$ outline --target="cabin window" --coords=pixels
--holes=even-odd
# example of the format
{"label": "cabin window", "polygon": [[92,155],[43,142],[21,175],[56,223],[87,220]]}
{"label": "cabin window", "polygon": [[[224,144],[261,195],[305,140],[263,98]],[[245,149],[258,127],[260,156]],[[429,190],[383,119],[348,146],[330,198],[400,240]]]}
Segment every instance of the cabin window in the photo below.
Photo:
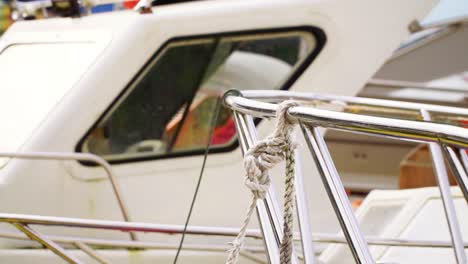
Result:
{"label": "cabin window", "polygon": [[[280,89],[304,61],[315,50],[316,42],[312,33],[299,31],[266,34],[238,35],[223,37],[213,37],[185,40],[175,40],[168,43],[133,82],[126,91],[87,135],[81,147],[82,151],[97,154],[112,162],[148,158],[201,153],[206,146],[210,132],[210,127],[217,101],[224,92],[230,89]],[[211,147],[215,149],[225,148],[235,143],[235,128],[231,113],[226,109],[221,109],[214,131]]]}

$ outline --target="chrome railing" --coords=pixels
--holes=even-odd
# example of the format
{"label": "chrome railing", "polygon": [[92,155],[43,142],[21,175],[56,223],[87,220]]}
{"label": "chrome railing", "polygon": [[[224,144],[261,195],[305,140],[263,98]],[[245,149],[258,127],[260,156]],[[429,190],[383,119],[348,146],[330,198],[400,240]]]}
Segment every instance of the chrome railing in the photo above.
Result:
{"label": "chrome railing", "polygon": [[[84,161],[91,162],[100,166],[103,168],[110,182],[115,196],[124,220],[130,222],[131,220],[129,212],[120,187],[119,183],[111,166],[107,161],[100,157],[96,155],[89,153],[77,153],[55,152],[0,152],[0,158],[13,158],[22,159],[39,160],[62,161],[67,160]],[[134,233],[130,232],[130,237],[134,240],[138,240]]]}
{"label": "chrome railing", "polygon": [[[447,115],[468,116],[468,109],[433,105],[364,98],[278,91],[231,91],[226,93],[224,99],[225,105],[233,110],[240,143],[244,151],[255,142],[248,142],[249,137],[255,136],[256,131],[253,125],[252,117],[270,118],[275,116],[277,105],[269,102],[278,102],[288,99],[296,99],[304,102],[303,106],[292,107],[288,111],[289,118],[299,124],[301,128],[311,153],[317,164],[326,190],[343,231],[346,240],[357,263],[375,263],[368,247],[368,242],[362,233],[326,144],[319,128],[328,128],[357,133],[425,143],[429,143],[450,234],[452,245],[457,263],[468,263],[464,250],[464,245],[448,181],[447,172],[443,158],[445,156],[468,203],[467,157],[464,149],[468,147],[468,130],[457,126],[431,122],[432,114]],[[277,248],[281,235],[276,223],[280,217],[276,208],[276,198],[273,192],[269,192],[264,202],[259,202],[257,207],[270,261],[277,263]],[[308,106],[307,103],[317,104],[322,103],[335,104],[345,108],[350,104],[390,108],[417,111],[422,120],[418,121],[395,118],[383,117],[326,110]],[[310,226],[310,222],[304,222],[301,215],[306,215],[304,207],[299,204],[301,199],[297,199],[299,222]],[[303,241],[309,240],[308,234],[301,233]],[[459,149],[461,160],[454,150]],[[296,190],[298,194],[304,190]],[[305,262],[312,264],[312,260]]]}
{"label": "chrome railing", "polygon": [[[128,222],[99,220],[58,217],[0,213],[0,222],[11,224],[25,234],[30,239],[38,242],[46,248],[50,250],[67,262],[73,264],[84,263],[68,252],[59,244],[64,244],[71,245],[81,250],[96,260],[101,263],[110,263],[89,246],[106,246],[116,248],[124,248],[128,249],[137,248],[147,249],[154,248],[172,248],[167,244],[160,244],[136,241],[132,241],[92,239],[69,237],[56,237],[44,235],[31,227],[33,225],[96,229],[126,232],[137,232],[171,234],[181,234],[215,236],[236,236],[239,229],[233,228],[194,226],[189,226],[185,229],[183,225],[174,225]],[[227,247],[219,247],[205,245],[194,248],[198,250],[227,250]],[[247,230],[246,236],[258,239],[263,237],[258,230]],[[26,239],[20,235],[9,233],[0,233],[0,237],[14,239]]]}
{"label": "chrome railing", "polygon": [[[464,150],[468,145],[468,130],[455,126],[431,122],[432,114],[454,116],[468,116],[468,109],[364,98],[274,91],[248,91],[246,92],[230,92],[225,95],[225,104],[233,110],[241,148],[244,152],[254,145],[257,139],[253,117],[269,118],[275,116],[276,105],[265,101],[277,102],[287,99],[294,99],[305,102],[336,104],[342,107],[360,105],[410,110],[419,113],[419,118],[427,121],[415,121],[356,114],[319,109],[314,107],[300,106],[289,109],[288,115],[299,124],[312,154],[316,161],[329,197],[343,230],[344,236],[312,233],[307,208],[300,170],[300,164],[296,164],[297,168],[296,181],[296,198],[300,233],[295,234],[295,240],[301,242],[302,254],[297,253],[293,259],[296,264],[302,259],[309,264],[315,262],[314,242],[329,243],[347,243],[350,247],[357,263],[375,263],[367,245],[414,247],[453,248],[458,263],[466,263],[466,257],[463,250],[468,248],[468,243],[463,241],[449,189],[443,155],[447,160],[464,195],[468,202],[468,180],[467,176],[468,158]],[[431,144],[435,167],[451,237],[451,241],[413,240],[394,238],[364,237],[350,204],[319,127],[338,129],[346,131],[427,143]],[[8,223],[14,226],[25,234],[0,233],[0,237],[14,239],[31,239],[40,243],[69,263],[83,263],[64,248],[63,244],[79,249],[101,263],[110,263],[93,248],[102,246],[129,249],[137,248],[148,249],[160,249],[177,248],[177,245],[127,240],[116,240],[46,235],[34,229],[33,225],[58,226],[72,228],[86,228],[121,231],[130,233],[137,232],[176,234],[186,233],[193,235],[220,236],[235,236],[239,230],[232,228],[200,227],[189,226],[185,232],[183,226],[55,217],[9,214],[0,214],[0,222]],[[257,209],[261,230],[248,230],[247,237],[265,240],[265,248],[247,247],[248,252],[266,252],[270,263],[278,263],[282,219],[274,190],[270,189],[265,200],[257,202]],[[94,155],[73,153],[0,153],[0,157],[49,160],[80,160],[94,162],[103,166],[109,177],[126,221],[130,219],[117,181],[110,165],[104,160]],[[221,245],[186,245],[185,249],[223,251],[228,247]],[[255,258],[247,252],[242,252],[246,257]],[[299,160],[297,151],[295,160]]]}
{"label": "chrome railing", "polygon": [[[71,228],[87,228],[128,232],[136,232],[155,233],[172,235],[184,233],[184,225],[175,225],[114,221],[105,221],[101,220],[42,216],[0,213],[0,222],[8,223],[17,226],[27,227],[28,231],[24,232],[23,228],[19,229],[27,235],[32,231],[35,236],[26,236],[19,233],[7,232],[0,232],[0,238],[20,240],[32,240],[37,241],[69,263],[83,263],[65,249],[68,248],[78,248],[100,263],[110,263],[106,258],[97,252],[94,248],[102,248],[101,252],[119,249],[135,249],[158,250],[177,249],[179,245],[177,244],[125,240],[119,239],[106,239],[66,236],[45,235],[30,227],[34,225],[57,226]],[[366,237],[367,244],[377,246],[412,247],[450,248],[453,244],[449,241],[422,240],[374,237]],[[238,232],[237,228],[197,226],[188,226],[185,232],[191,235],[235,237]],[[342,236],[334,234],[314,233],[309,233],[310,242],[345,244],[347,240]],[[229,245],[195,244],[185,244],[183,249],[193,251],[218,252],[225,252],[229,249]],[[246,246],[240,254],[246,258],[255,260],[260,263],[265,262],[255,254],[265,252],[265,248],[256,246]],[[248,229],[246,235],[253,239],[263,239],[262,233],[256,229]],[[302,241],[303,237],[296,233],[294,237],[296,241]],[[307,252],[303,252],[302,258],[308,263]],[[468,243],[464,243],[464,247],[468,250]],[[312,250],[309,254],[315,254]]]}
{"label": "chrome railing", "polygon": [[[468,109],[455,107],[416,103],[357,97],[320,94],[277,91],[265,90],[267,91],[245,91],[242,93],[245,98],[257,100],[267,100],[275,102],[288,99],[293,99],[308,102],[310,101],[334,104],[341,106],[347,106],[354,105],[367,106],[414,111],[415,117],[422,119],[432,119],[432,114],[443,115],[447,117],[463,117],[468,121]],[[466,144],[461,144],[457,152],[461,159],[464,169],[460,166],[456,170],[454,164],[451,164],[454,174],[467,201],[468,201],[468,179],[465,175],[468,170],[468,157],[465,151]],[[432,134],[432,141],[437,142],[440,140],[451,141],[443,138],[443,131],[449,131],[455,128],[462,136],[467,133],[465,130],[451,126],[440,127],[435,124],[436,128],[432,132],[426,131]],[[398,128],[391,131],[380,131],[386,136],[422,142],[425,142],[417,139],[425,134],[413,135],[414,138],[407,134],[405,138],[403,134],[398,134],[400,132]],[[444,144],[443,150],[454,154],[448,159],[450,163],[460,163],[453,158],[456,158],[455,151],[450,144]],[[419,127],[421,123],[409,123],[405,120],[396,120],[402,124],[411,124]],[[431,129],[429,123],[425,121],[425,128]],[[274,115],[270,108],[269,117],[275,116]],[[443,129],[439,136],[437,129]],[[362,117],[365,126],[366,116]],[[335,112],[328,112],[328,114],[334,115]],[[368,120],[375,120],[376,116]],[[361,131],[357,128],[357,132],[366,132]],[[421,117],[424,113],[425,117]],[[347,117],[350,117],[348,113]]]}

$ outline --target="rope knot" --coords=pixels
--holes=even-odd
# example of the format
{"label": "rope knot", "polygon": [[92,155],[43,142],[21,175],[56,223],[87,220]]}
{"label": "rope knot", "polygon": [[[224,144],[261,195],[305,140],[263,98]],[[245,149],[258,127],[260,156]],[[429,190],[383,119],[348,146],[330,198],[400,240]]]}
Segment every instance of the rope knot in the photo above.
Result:
{"label": "rope knot", "polygon": [[[258,199],[264,199],[269,188],[271,180],[268,174],[269,170],[282,160],[286,159],[287,163],[287,181],[289,187],[286,193],[287,197],[293,197],[293,181],[288,178],[293,177],[293,167],[294,159],[290,157],[296,145],[291,142],[291,132],[294,124],[288,117],[287,111],[291,107],[298,106],[298,102],[287,100],[278,105],[276,116],[277,122],[273,134],[258,142],[247,151],[244,156],[244,166],[246,171],[245,180],[245,184],[252,192],[253,198],[245,219],[240,231],[237,237],[232,244],[228,259],[226,263],[231,264],[236,262],[245,237],[246,229]],[[286,199],[288,210],[285,215],[291,216],[293,199]],[[286,256],[291,254],[291,247],[287,246],[282,250],[282,256]],[[292,226],[292,221],[285,221],[288,226]],[[285,245],[291,243],[286,241]]]}
{"label": "rope knot", "polygon": [[288,119],[287,112],[290,107],[298,106],[299,104],[294,101],[289,100],[279,104],[277,111],[277,124],[274,133],[258,143],[247,151],[244,157],[244,166],[246,170],[245,185],[249,188],[256,199],[264,199],[270,184],[270,179],[267,173],[272,167],[281,161],[284,160],[286,151],[294,149],[296,145],[291,143],[290,135],[293,125],[293,123]]}

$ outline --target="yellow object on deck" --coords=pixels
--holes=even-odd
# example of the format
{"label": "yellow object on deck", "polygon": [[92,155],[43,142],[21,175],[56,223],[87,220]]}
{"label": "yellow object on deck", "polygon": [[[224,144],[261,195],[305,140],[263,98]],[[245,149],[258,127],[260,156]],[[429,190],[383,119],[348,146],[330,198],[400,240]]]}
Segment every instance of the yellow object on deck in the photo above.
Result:
{"label": "yellow object on deck", "polygon": [[9,6],[7,4],[0,2],[0,35],[7,30],[8,27],[12,24],[11,15],[11,10]]}

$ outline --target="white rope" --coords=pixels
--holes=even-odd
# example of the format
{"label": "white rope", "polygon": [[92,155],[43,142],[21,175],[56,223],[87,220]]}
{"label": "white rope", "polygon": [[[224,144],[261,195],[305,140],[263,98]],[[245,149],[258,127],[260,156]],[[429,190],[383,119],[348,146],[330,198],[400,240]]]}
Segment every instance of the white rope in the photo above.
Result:
{"label": "white rope", "polygon": [[292,143],[290,134],[294,125],[287,118],[287,110],[291,107],[299,105],[294,101],[288,100],[279,104],[277,111],[277,123],[273,134],[262,140],[248,150],[244,157],[244,166],[246,170],[245,185],[252,191],[252,200],[243,223],[239,232],[232,244],[226,264],[233,264],[237,263],[240,251],[243,245],[246,233],[246,230],[256,206],[257,199],[264,199],[268,190],[271,181],[268,172],[274,165],[285,159],[286,161],[286,173],[284,203],[284,216],[283,237],[280,250],[280,264],[291,264],[293,229],[294,198],[295,196],[294,189],[294,153],[295,144]]}

